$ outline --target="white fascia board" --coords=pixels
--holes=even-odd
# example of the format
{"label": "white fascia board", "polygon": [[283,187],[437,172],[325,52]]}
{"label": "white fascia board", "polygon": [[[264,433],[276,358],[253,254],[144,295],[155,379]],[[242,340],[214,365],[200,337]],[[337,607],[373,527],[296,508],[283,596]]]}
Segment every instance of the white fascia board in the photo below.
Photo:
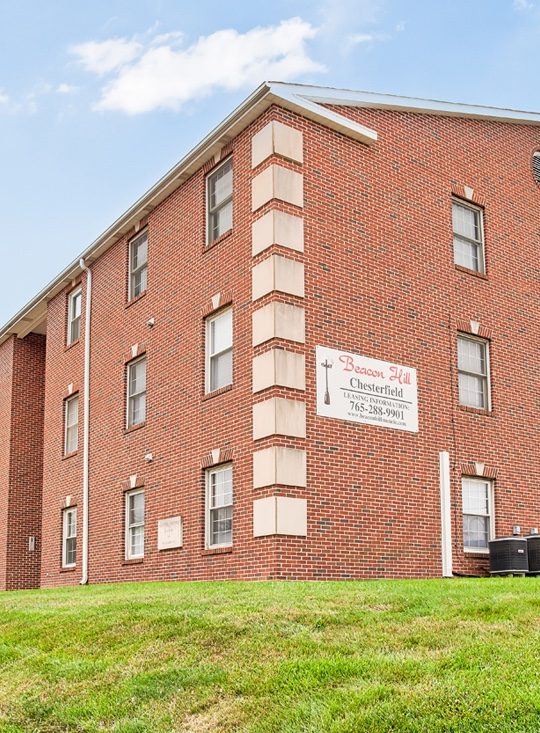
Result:
{"label": "white fascia board", "polygon": [[276,82],[271,82],[270,87],[275,94],[290,95],[316,104],[337,105],[356,107],[384,109],[429,114],[494,120],[527,124],[540,124],[540,113],[478,105],[472,105],[442,101],[350,90],[336,89],[305,85],[294,85]]}
{"label": "white fascia board", "polygon": [[270,83],[270,90],[275,101],[279,105],[344,134],[365,144],[371,144],[377,140],[377,132],[346,117],[321,106],[321,103],[333,103],[326,100],[313,100],[310,95],[306,95],[303,87],[278,83]]}

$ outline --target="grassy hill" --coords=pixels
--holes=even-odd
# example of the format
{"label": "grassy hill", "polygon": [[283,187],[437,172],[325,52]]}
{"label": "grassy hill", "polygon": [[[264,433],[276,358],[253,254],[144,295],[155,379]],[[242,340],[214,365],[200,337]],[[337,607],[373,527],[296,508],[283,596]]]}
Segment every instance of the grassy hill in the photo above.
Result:
{"label": "grassy hill", "polygon": [[0,594],[0,732],[113,731],[117,733],[235,732],[266,733],[378,733],[382,731],[536,733],[540,730],[540,578],[510,579],[294,583],[176,583],[128,584]]}

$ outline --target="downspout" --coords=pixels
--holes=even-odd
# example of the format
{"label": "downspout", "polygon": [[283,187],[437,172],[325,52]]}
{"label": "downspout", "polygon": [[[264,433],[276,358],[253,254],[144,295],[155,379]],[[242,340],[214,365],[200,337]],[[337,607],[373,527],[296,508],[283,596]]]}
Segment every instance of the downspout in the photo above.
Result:
{"label": "downspout", "polygon": [[85,271],[87,276],[86,286],[85,321],[84,356],[83,404],[83,499],[82,546],[82,576],[79,584],[84,585],[88,583],[89,529],[89,437],[90,415],[90,363],[92,292],[92,272],[85,264],[85,260],[81,258],[79,264],[80,268]]}

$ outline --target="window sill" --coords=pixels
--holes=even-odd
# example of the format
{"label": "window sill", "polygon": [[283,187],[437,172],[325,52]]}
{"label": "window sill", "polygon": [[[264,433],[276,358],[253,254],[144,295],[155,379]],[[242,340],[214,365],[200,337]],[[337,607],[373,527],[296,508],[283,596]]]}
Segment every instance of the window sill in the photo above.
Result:
{"label": "window sill", "polygon": [[123,434],[126,435],[130,434],[140,429],[145,427],[146,423],[145,421],[124,429]]}
{"label": "window sill", "polygon": [[64,350],[65,353],[80,343],[80,338],[79,338],[74,341],[70,343],[65,345]]}
{"label": "window sill", "polygon": [[141,558],[137,558],[127,559],[123,560],[122,565],[123,566],[142,564],[144,562],[144,558],[142,556]]}
{"label": "window sill", "polygon": [[234,384],[232,383],[224,386],[210,392],[204,394],[201,401],[205,401],[214,397],[222,394],[229,391],[233,388]]}
{"label": "window sill", "polygon": [[478,408],[470,406],[459,404],[459,408],[461,411],[473,414],[482,415],[486,416],[493,417],[493,411],[482,408]]}
{"label": "window sill", "polygon": [[74,457],[78,455],[78,448],[77,450],[70,452],[72,453],[65,454],[62,456],[62,460],[67,460]]}
{"label": "window sill", "polygon": [[233,546],[232,545],[228,546],[208,548],[201,551],[202,556],[216,555],[229,554],[233,552]]}
{"label": "window sill", "polygon": [[133,298],[126,302],[125,307],[126,309],[130,307],[141,300],[145,297],[148,291],[146,290],[145,290],[137,296]]}
{"label": "window sill", "polygon": [[203,250],[205,252],[210,250],[232,235],[233,229],[231,228],[211,242],[204,245]]}
{"label": "window sill", "polygon": [[463,550],[464,554],[468,555],[469,556],[477,556],[480,558],[484,559],[488,557],[489,555],[489,549],[482,550],[480,549],[472,549],[464,548]]}
{"label": "window sill", "polygon": [[59,572],[62,573],[67,573],[76,571],[77,568],[75,564],[74,566],[66,567],[61,567]]}
{"label": "window sill", "polygon": [[488,280],[488,276],[485,272],[481,272],[456,264],[455,265],[455,270],[461,272],[471,275],[480,279],[486,281]]}

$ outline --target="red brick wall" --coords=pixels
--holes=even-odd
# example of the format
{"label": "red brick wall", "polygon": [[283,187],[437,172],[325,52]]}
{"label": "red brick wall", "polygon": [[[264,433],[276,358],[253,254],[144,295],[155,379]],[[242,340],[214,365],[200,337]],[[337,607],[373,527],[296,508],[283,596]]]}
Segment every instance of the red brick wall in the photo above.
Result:
{"label": "red brick wall", "polygon": [[[538,491],[539,469],[535,443],[537,399],[530,387],[538,348],[539,288],[535,254],[539,239],[538,214],[539,191],[530,172],[530,155],[539,138],[536,127],[362,109],[339,110],[378,131],[380,140],[369,147],[275,107],[232,142],[234,166],[234,230],[209,250],[204,247],[204,174],[201,170],[149,215],[148,293],[132,304],[126,305],[127,238],[119,241],[94,264],[90,461],[90,582],[175,578],[321,578],[439,576],[441,571],[438,453],[448,449],[451,457],[454,567],[460,572],[480,572],[485,559],[464,556],[461,537],[461,464],[476,460],[497,469],[495,496],[497,535],[506,534],[516,522],[527,528],[540,524]],[[305,253],[306,277],[306,348],[307,365],[307,441],[264,439],[253,444],[251,429],[251,357],[251,314],[255,307],[251,301],[251,253],[251,137],[270,119],[278,119],[304,132]],[[49,586],[80,580],[80,528],[76,571],[60,571],[61,512],[67,495],[78,508],[81,527],[83,343],[65,349],[67,289],[49,303],[46,377],[42,584]],[[315,412],[315,345],[323,345],[415,367],[419,378],[420,430],[415,434],[321,418]],[[252,451],[276,443],[307,448],[308,489],[282,492],[308,498],[308,538],[252,538],[252,501],[265,493],[252,490]],[[490,330],[493,409],[489,415],[466,411],[457,404],[456,335],[460,323],[474,319]],[[204,486],[201,462],[215,448],[232,449],[234,478],[234,547],[229,553],[204,550]],[[216,292],[234,308],[234,386],[220,394],[204,398],[204,317]],[[470,185],[485,205],[487,279],[455,269],[452,251],[451,197]],[[130,475],[146,488],[146,550],[143,562],[124,563],[124,492]],[[134,343],[148,356],[147,424],[125,432],[125,371]],[[70,384],[81,393],[79,453],[63,459],[62,406]],[[184,519],[184,547],[157,552],[157,519],[178,515]],[[267,397],[289,392],[270,389]]]}
{"label": "red brick wall", "polygon": [[[43,454],[43,417],[45,337],[35,334],[31,334],[24,339],[12,338],[0,347],[0,488],[2,507],[2,524],[0,528],[0,583],[2,588],[13,589],[38,587],[40,579],[41,517]],[[29,545],[29,537],[35,537],[35,549],[31,552]]]}
{"label": "red brick wall", "polygon": [[2,509],[0,513],[0,589],[6,589],[7,536],[9,511],[10,485],[11,423],[12,390],[13,374],[13,351],[15,338],[11,337],[0,346],[0,505]]}

